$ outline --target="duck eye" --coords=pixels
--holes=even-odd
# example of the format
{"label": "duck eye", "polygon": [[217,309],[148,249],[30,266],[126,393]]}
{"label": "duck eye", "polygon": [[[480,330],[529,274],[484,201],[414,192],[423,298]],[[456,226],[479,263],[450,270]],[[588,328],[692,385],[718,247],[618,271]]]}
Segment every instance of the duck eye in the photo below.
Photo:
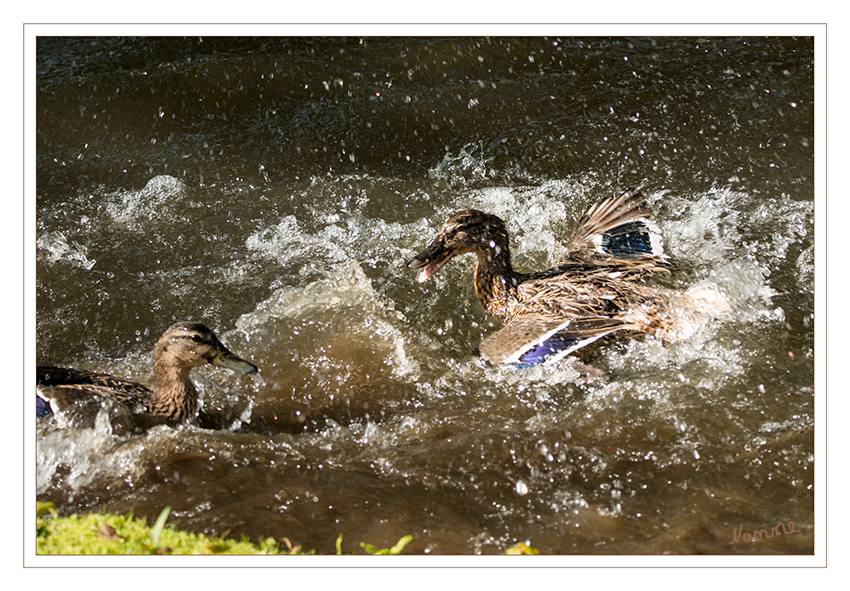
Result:
{"label": "duck eye", "polygon": [[195,342],[202,342],[203,338],[202,339],[201,335],[195,334],[193,334],[189,337]]}

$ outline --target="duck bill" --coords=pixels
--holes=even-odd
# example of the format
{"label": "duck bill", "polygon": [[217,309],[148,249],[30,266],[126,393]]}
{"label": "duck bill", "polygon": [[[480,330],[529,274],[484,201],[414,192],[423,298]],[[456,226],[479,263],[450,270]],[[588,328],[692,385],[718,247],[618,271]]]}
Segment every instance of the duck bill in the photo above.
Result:
{"label": "duck bill", "polygon": [[454,253],[444,249],[439,241],[435,241],[426,249],[408,263],[408,268],[413,269],[423,269],[417,279],[420,284],[427,281],[433,274],[450,261],[453,257]]}
{"label": "duck bill", "polygon": [[215,357],[209,362],[214,365],[228,369],[238,373],[252,374],[257,372],[258,368],[251,363],[240,358],[229,351],[225,347],[221,346],[217,351]]}

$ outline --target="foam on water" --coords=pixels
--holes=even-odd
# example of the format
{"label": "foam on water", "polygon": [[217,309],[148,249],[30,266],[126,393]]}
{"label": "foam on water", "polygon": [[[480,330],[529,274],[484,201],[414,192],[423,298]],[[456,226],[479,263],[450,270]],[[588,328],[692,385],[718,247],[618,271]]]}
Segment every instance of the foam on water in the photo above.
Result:
{"label": "foam on water", "polygon": [[44,253],[52,265],[59,261],[65,261],[75,266],[85,270],[91,270],[96,263],[96,260],[88,258],[86,247],[74,241],[69,241],[63,232],[48,232],[41,235],[37,240],[36,246],[39,252]]}
{"label": "foam on water", "polygon": [[126,453],[126,446],[122,446],[119,438],[114,437],[108,426],[99,416],[95,429],[68,429],[52,430],[48,428],[37,438],[36,449],[37,460],[36,479],[36,489],[39,494],[48,490],[60,481],[65,489],[72,495],[93,483],[125,479],[134,480],[144,471],[133,452]]}
{"label": "foam on water", "polygon": [[307,272],[307,268],[316,267],[323,268],[328,264],[338,264],[347,260],[347,252],[339,246],[313,234],[302,230],[298,221],[294,215],[289,215],[282,218],[276,226],[259,232],[248,238],[245,245],[249,250],[258,252],[268,257],[275,259],[283,266],[289,267],[297,266],[302,269],[302,274]]}
{"label": "foam on water", "polygon": [[179,179],[166,175],[152,177],[141,190],[133,191],[124,191],[116,193],[106,201],[104,209],[114,222],[121,225],[125,231],[138,232],[146,231],[153,224],[160,224],[162,220],[174,215],[179,208],[184,206],[184,199],[187,195],[189,188]]}

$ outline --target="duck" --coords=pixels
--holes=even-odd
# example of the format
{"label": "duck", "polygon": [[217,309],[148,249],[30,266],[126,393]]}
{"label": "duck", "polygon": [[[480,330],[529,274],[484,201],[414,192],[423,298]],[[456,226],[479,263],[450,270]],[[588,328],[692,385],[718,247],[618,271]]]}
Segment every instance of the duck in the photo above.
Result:
{"label": "duck", "polygon": [[505,222],[495,215],[473,209],[458,211],[448,218],[431,244],[406,264],[410,270],[421,270],[417,281],[422,284],[457,256],[472,252],[477,258],[474,274],[475,295],[486,312],[501,319],[503,327],[484,339],[473,352],[486,358],[491,364],[513,364],[527,366],[556,361],[599,339],[618,331],[665,335],[672,332],[671,300],[668,295],[646,284],[646,278],[654,274],[669,273],[669,258],[664,252],[663,238],[642,191],[633,188],[593,204],[582,213],[566,245],[566,251],[549,269],[531,273],[520,273],[512,267],[509,236]]}
{"label": "duck", "polygon": [[101,408],[110,408],[121,420],[122,430],[126,430],[130,416],[129,429],[135,424],[150,426],[157,424],[177,425],[196,421],[199,412],[198,393],[189,374],[192,368],[211,364],[244,374],[256,374],[259,370],[255,365],[237,356],[227,349],[210,329],[200,323],[181,321],[170,326],[157,341],[152,354],[154,389],[129,380],[94,371],[48,366],[37,367],[37,417],[63,414],[74,418],[68,426],[93,427],[96,413]]}

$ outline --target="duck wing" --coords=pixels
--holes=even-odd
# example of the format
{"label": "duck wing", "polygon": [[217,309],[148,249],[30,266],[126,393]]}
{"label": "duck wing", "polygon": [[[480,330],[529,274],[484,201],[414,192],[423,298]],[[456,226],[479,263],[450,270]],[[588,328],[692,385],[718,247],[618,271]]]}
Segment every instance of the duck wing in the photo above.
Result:
{"label": "duck wing", "polygon": [[[132,412],[144,412],[145,407],[152,394],[151,390],[141,384],[103,373],[67,368],[45,366],[37,368],[37,395],[54,410],[71,404],[79,400],[96,396],[109,397],[128,406]],[[38,405],[38,413],[43,409],[43,405]]]}
{"label": "duck wing", "polygon": [[548,361],[555,361],[613,332],[623,329],[633,329],[634,325],[618,318],[602,317],[586,317],[567,320],[528,315],[518,317],[503,328],[488,337],[479,344],[478,351],[489,359],[492,364],[509,363],[517,363],[523,365],[532,365]]}
{"label": "duck wing", "polygon": [[[595,261],[614,258],[648,262],[650,267],[655,263],[664,263],[666,256],[663,250],[663,239],[643,194],[639,189],[630,189],[620,195],[603,200],[589,207],[580,217],[567,245],[567,253],[555,262],[555,267],[582,261]],[[663,270],[659,267],[653,270]]]}

